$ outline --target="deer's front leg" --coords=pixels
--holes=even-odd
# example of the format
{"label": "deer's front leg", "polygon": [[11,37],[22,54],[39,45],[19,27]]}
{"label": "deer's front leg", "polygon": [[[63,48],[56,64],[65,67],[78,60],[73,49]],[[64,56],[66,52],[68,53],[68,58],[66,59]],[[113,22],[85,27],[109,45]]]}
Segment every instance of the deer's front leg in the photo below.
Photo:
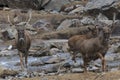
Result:
{"label": "deer's front leg", "polygon": [[100,58],[102,62],[102,71],[105,71],[106,67],[106,64],[105,59],[101,53],[98,53],[98,55]]}
{"label": "deer's front leg", "polygon": [[20,59],[20,61],[21,69],[24,70],[23,59],[22,53],[19,51],[18,52]]}
{"label": "deer's front leg", "polygon": [[28,57],[28,51],[26,49],[25,54],[25,66],[27,69]]}

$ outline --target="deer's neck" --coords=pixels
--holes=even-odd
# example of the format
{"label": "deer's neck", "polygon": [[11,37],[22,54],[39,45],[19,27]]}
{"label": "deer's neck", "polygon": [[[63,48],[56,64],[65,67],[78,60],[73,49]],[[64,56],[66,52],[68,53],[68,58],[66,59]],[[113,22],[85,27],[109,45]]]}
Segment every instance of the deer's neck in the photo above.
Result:
{"label": "deer's neck", "polygon": [[101,43],[104,43],[104,35],[103,31],[100,31],[100,32],[98,37]]}

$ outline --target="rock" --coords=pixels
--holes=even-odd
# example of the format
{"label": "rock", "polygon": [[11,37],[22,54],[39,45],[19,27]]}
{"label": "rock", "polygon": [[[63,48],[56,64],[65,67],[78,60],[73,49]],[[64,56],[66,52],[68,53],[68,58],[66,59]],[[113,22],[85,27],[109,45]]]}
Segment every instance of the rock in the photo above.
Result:
{"label": "rock", "polygon": [[[113,17],[113,13],[115,12],[115,13],[119,13],[119,10],[118,5],[120,2],[119,0],[93,0],[89,2],[88,2],[85,7],[84,9],[86,12],[90,12],[88,13],[92,15],[96,15],[97,14],[102,13],[110,19],[114,18]],[[119,18],[118,16],[117,19]],[[117,7],[116,8],[116,6],[117,6]],[[91,14],[91,13],[92,13],[93,14]],[[109,13],[109,14],[108,15],[108,13]],[[120,14],[118,14],[118,15],[119,15]]]}
{"label": "rock", "polygon": [[41,58],[41,61],[45,64],[57,63],[61,61],[64,61],[70,58],[70,55],[67,53],[59,53],[57,54],[52,56],[48,56]]}
{"label": "rock", "polygon": [[[34,56],[39,57],[44,56],[53,55],[55,53],[56,55],[56,51],[59,52],[63,52],[62,48],[64,47],[62,47],[66,42],[67,44],[67,40],[56,40],[58,39],[54,40],[44,40],[40,41],[39,39],[34,41],[33,42],[31,49],[32,51],[33,49],[34,53],[30,53],[30,55],[36,57]],[[52,50],[52,48],[53,48],[53,49]],[[64,49],[65,51],[65,48]],[[54,53],[54,51],[55,51],[55,52]]]}
{"label": "rock", "polygon": [[71,1],[70,3],[63,5],[62,6],[60,10],[61,12],[65,12],[68,13],[75,10],[76,8],[84,6],[82,5],[84,4],[80,1],[73,1],[75,0]]}
{"label": "rock", "polygon": [[65,4],[70,3],[70,1],[68,0],[51,0],[49,4],[44,7],[46,11],[47,10],[53,10],[60,11],[61,7]]}
{"label": "rock", "polygon": [[3,50],[0,52],[0,56],[13,56],[18,54],[18,51],[16,50]]}
{"label": "rock", "polygon": [[36,29],[38,33],[49,32],[53,30],[53,26],[52,23],[47,20],[43,19],[39,20],[32,25],[32,27]]}
{"label": "rock", "polygon": [[116,54],[112,54],[108,53],[105,55],[105,60],[108,61],[114,61],[114,60],[116,56]]}
{"label": "rock", "polygon": [[[3,51],[7,49],[7,45],[0,44],[0,51]],[[2,41],[2,43],[3,43],[3,42]]]}
{"label": "rock", "polygon": [[87,3],[85,7],[85,11],[93,10],[96,9],[100,9],[104,10],[105,9],[110,8],[110,6],[111,6],[118,0],[108,0],[110,1],[106,0],[102,1],[104,0],[92,0],[92,1]]}
{"label": "rock", "polygon": [[14,76],[18,74],[18,72],[16,71],[5,68],[2,66],[0,66],[0,77],[10,76]]}
{"label": "rock", "polygon": [[39,66],[47,64],[51,64],[55,63],[53,64],[58,63],[62,61],[68,60],[70,57],[71,56],[67,53],[63,54],[65,53],[58,53],[55,55],[50,56],[40,57],[41,58],[34,61],[33,61],[29,64],[32,66]]}
{"label": "rock", "polygon": [[100,13],[97,18],[99,21],[102,20],[108,20],[108,18],[104,15],[101,13]]}
{"label": "rock", "polygon": [[94,24],[94,20],[92,18],[88,17],[83,17],[83,20],[82,18],[81,22],[83,25],[87,25]]}
{"label": "rock", "polygon": [[74,73],[80,73],[84,72],[84,70],[80,68],[73,68],[72,71]]}
{"label": "rock", "polygon": [[64,43],[62,49],[62,51],[66,53],[70,51],[68,50],[69,48],[68,43]]}
{"label": "rock", "polygon": [[6,30],[2,30],[3,39],[8,40],[14,39],[17,32],[15,29],[10,28],[6,28]]}
{"label": "rock", "polygon": [[114,60],[120,60],[120,53],[117,53],[115,57],[114,56]]}
{"label": "rock", "polygon": [[58,53],[59,52],[60,52],[62,51],[57,48],[52,48],[52,50],[51,48],[49,52],[51,52],[48,54],[53,55],[54,55]]}
{"label": "rock", "polygon": [[99,68],[93,65],[92,65],[88,67],[88,70],[93,71],[98,71],[99,69]]}
{"label": "rock", "polygon": [[32,62],[31,61],[30,66],[40,66],[44,64],[41,60],[37,61],[39,60]]}
{"label": "rock", "polygon": [[70,27],[72,24],[72,20],[67,19],[65,20],[58,26],[57,30],[65,29]]}
{"label": "rock", "polygon": [[8,45],[10,46],[6,49],[10,50],[14,47],[12,45]]}
{"label": "rock", "polygon": [[50,64],[42,65],[38,67],[31,67],[28,69],[32,71],[43,72],[44,70],[44,73],[50,73],[57,72],[59,67],[61,64],[62,63],[57,63],[55,64]]}
{"label": "rock", "polygon": [[57,30],[59,30],[66,29],[72,27],[79,27],[80,25],[80,20],[78,19],[68,19],[64,20],[58,27]]}
{"label": "rock", "polygon": [[100,20],[100,22],[104,23],[111,26],[113,23],[113,21],[111,20]]}
{"label": "rock", "polygon": [[118,51],[119,44],[115,44],[111,45],[111,46],[108,50],[108,52],[114,53]]}
{"label": "rock", "polygon": [[69,14],[82,13],[83,13],[84,8],[85,7],[81,6],[77,8],[76,8],[68,13]]}
{"label": "rock", "polygon": [[41,59],[44,64],[47,64],[56,63],[60,62],[60,59],[56,56],[54,57],[50,56],[48,57],[47,57],[43,59]]}
{"label": "rock", "polygon": [[[30,8],[39,10],[40,9],[45,8],[43,7],[51,1],[52,0],[31,0],[33,1],[25,0],[21,0],[23,1],[19,0],[15,1],[17,0],[4,0],[5,5],[6,4],[11,8],[17,8],[26,9],[30,9]],[[13,5],[13,3],[14,3],[14,4]],[[21,3],[21,4],[20,5],[20,3]]]}

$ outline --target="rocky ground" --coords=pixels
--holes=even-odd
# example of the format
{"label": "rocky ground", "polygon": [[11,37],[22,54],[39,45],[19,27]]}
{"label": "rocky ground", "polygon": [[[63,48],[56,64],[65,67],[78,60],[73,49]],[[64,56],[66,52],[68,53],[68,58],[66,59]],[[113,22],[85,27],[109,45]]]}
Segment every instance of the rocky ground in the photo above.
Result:
{"label": "rocky ground", "polygon": [[[8,4],[12,8],[7,8],[5,7],[0,10],[0,78],[4,80],[58,80],[119,80],[120,78],[120,33],[119,35],[120,29],[120,23],[119,18],[120,12],[120,1],[114,0],[89,0],[92,2],[83,2],[78,0],[69,2],[69,0],[63,0],[66,2],[64,3],[59,3],[52,5],[50,5],[56,2],[53,2],[58,0],[54,0],[49,3],[50,0],[45,0],[47,1],[42,3],[45,5],[43,5],[45,9],[41,10],[33,10],[31,11],[32,15],[30,22],[25,26],[20,26],[26,29],[30,34],[32,38],[32,43],[31,47],[29,51],[28,63],[28,67],[27,71],[21,71],[18,53],[14,44],[14,39],[16,34],[16,30],[17,26],[15,26],[16,24],[23,23],[27,21],[30,13],[25,10],[17,9],[12,9],[14,5]],[[96,25],[102,26],[105,25],[112,27],[110,26],[114,23],[112,19],[115,12],[117,14],[114,26],[115,26],[115,28],[112,33],[110,39],[110,47],[105,57],[107,64],[107,72],[103,73],[101,73],[101,63],[100,59],[90,63],[88,67],[89,72],[87,73],[83,73],[83,63],[82,58],[80,54],[76,58],[76,63],[73,62],[69,53],[68,48],[67,42],[70,37],[77,34],[85,34],[89,31],[87,27],[93,27]],[[21,5],[17,6],[18,7]],[[107,14],[110,13],[109,15]]]}

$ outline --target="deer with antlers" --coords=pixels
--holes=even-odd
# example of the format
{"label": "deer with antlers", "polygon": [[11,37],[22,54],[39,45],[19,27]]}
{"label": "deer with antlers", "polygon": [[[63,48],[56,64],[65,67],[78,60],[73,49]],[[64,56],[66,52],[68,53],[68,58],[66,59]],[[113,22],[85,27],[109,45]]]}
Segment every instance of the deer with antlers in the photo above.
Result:
{"label": "deer with antlers", "polygon": [[[27,69],[27,62],[28,64],[27,58],[28,60],[28,55],[31,44],[31,39],[29,34],[25,29],[25,27],[29,22],[31,18],[31,12],[30,12],[28,21],[23,23],[22,22],[17,24],[14,24],[15,28],[16,26],[17,32],[15,40],[15,44],[18,51],[19,56],[20,58],[20,62],[21,68],[23,71],[25,66]],[[9,21],[11,25],[13,25],[10,20],[9,15],[8,17],[8,21]],[[23,57],[25,57],[25,61],[23,61]],[[17,17],[16,15],[15,18]]]}

